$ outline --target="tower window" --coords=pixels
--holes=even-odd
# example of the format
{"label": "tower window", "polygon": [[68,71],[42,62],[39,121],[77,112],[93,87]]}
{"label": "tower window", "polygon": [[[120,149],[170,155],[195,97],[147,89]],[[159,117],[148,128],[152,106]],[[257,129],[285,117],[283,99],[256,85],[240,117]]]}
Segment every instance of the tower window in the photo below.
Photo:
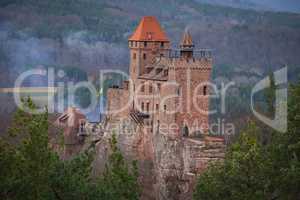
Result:
{"label": "tower window", "polygon": [[149,93],[152,93],[153,89],[152,84],[150,84],[149,87]]}
{"label": "tower window", "polygon": [[163,48],[164,46],[164,42],[161,42],[160,46]]}
{"label": "tower window", "polygon": [[180,96],[181,92],[181,88],[179,86],[177,89],[177,95]]}
{"label": "tower window", "polygon": [[142,102],[141,105],[141,110],[144,111],[144,102]]}
{"label": "tower window", "polygon": [[147,42],[145,41],[144,43],[144,47],[147,47]]}
{"label": "tower window", "polygon": [[143,54],[143,58],[145,61],[147,57],[145,53]]}
{"label": "tower window", "polygon": [[168,70],[164,70],[164,76],[168,76]]}
{"label": "tower window", "polygon": [[141,92],[144,92],[145,90],[145,83],[143,81],[141,84]]}
{"label": "tower window", "polygon": [[136,59],[136,53],[133,53],[133,59]]}
{"label": "tower window", "polygon": [[203,95],[206,96],[207,94],[207,86],[204,86],[203,89]]}
{"label": "tower window", "polygon": [[160,92],[161,87],[161,83],[157,83],[158,92],[159,90]]}
{"label": "tower window", "polygon": [[137,41],[135,41],[135,47],[137,47]]}
{"label": "tower window", "polygon": [[82,122],[80,124],[80,132],[84,132],[85,124],[86,123]]}
{"label": "tower window", "polygon": [[130,41],[130,46],[133,47],[133,41]]}

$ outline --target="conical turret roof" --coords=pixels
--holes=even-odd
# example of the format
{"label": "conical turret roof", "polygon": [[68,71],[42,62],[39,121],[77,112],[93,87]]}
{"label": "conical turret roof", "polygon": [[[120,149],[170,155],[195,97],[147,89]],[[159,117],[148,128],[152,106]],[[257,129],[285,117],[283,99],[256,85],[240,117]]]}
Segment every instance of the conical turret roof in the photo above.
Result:
{"label": "conical turret roof", "polygon": [[138,26],[135,31],[129,39],[129,41],[154,41],[165,42],[169,42],[169,40],[168,38],[161,27],[156,17],[152,16],[144,16],[140,22]]}
{"label": "conical turret roof", "polygon": [[188,30],[186,30],[183,35],[180,45],[180,47],[184,48],[186,47],[190,48],[195,46],[194,45],[193,42],[192,37]]}

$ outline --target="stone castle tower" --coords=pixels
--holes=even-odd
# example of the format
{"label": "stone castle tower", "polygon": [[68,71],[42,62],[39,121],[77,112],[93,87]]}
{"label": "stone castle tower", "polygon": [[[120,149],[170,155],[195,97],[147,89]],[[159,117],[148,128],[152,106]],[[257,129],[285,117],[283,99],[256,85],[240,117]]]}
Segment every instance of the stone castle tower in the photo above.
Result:
{"label": "stone castle tower", "polygon": [[207,112],[209,107],[208,88],[207,83],[209,80],[212,67],[212,60],[210,50],[194,50],[194,45],[190,34],[187,30],[183,35],[179,49],[171,49],[170,41],[154,16],[143,17],[135,32],[129,39],[130,59],[130,75],[131,83],[125,87],[123,87],[126,91],[118,89],[118,93],[122,93],[123,97],[116,101],[116,95],[112,94],[113,98],[108,98],[108,110],[119,110],[119,107],[128,104],[129,100],[129,96],[133,97],[129,107],[123,111],[119,113],[119,118],[125,118],[131,113],[137,120],[152,126],[152,130],[161,124],[168,125],[177,124],[177,130],[174,130],[174,136],[193,135],[199,134],[207,132],[208,122],[208,116]]}

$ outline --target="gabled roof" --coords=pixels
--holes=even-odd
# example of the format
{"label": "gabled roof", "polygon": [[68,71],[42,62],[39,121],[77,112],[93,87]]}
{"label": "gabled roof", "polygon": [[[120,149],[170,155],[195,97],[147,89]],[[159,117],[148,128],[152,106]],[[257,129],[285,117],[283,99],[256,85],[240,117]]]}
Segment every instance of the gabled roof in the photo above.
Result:
{"label": "gabled roof", "polygon": [[85,115],[80,112],[80,110],[74,107],[70,107],[56,120],[55,124],[58,126],[61,126],[74,127],[78,125],[81,120],[85,120],[86,119]]}
{"label": "gabled roof", "polygon": [[169,40],[168,38],[161,27],[156,17],[152,16],[144,16],[140,22],[138,26],[135,31],[129,39],[129,41],[154,41],[165,42],[169,42]]}

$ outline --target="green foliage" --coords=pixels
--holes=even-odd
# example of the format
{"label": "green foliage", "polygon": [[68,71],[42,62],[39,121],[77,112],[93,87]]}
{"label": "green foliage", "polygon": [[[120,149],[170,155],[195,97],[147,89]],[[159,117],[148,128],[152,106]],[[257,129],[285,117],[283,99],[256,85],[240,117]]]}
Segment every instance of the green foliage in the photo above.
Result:
{"label": "green foliage", "polygon": [[204,200],[225,199],[232,200],[245,199],[249,200],[253,199],[278,199],[282,200],[289,199],[299,199],[300,195],[299,189],[300,187],[300,136],[299,132],[300,128],[300,84],[290,87],[290,96],[288,104],[288,131],[284,133],[273,132],[270,143],[264,144],[260,141],[261,135],[264,134],[265,129],[258,129],[256,125],[252,123],[249,126],[240,136],[239,140],[228,149],[224,162],[212,165],[208,170],[199,177],[198,183],[194,195],[194,199],[206,199]]}
{"label": "green foliage", "polygon": [[276,87],[275,85],[274,76],[272,72],[270,75],[270,87],[266,90],[265,94],[268,110],[268,114],[272,116],[274,115],[275,98]]}
{"label": "green foliage", "polygon": [[[57,154],[51,150],[49,146],[48,129],[48,113],[38,114],[30,114],[18,109],[15,115],[13,123],[10,129],[10,133],[13,138],[0,138],[0,199],[6,200],[21,199],[27,200],[36,199],[56,199],[60,200],[83,199],[102,199],[106,200],[117,199],[138,199],[139,193],[137,181],[136,164],[134,166],[131,174],[125,162],[122,155],[116,146],[116,141],[113,137],[112,148],[113,152],[110,157],[110,161],[107,166],[107,170],[103,173],[103,177],[95,178],[96,181],[92,180],[91,173],[91,169],[94,153],[91,149],[78,155],[71,160],[60,160]],[[32,110],[36,109],[29,97],[23,104],[27,106]]]}
{"label": "green foliage", "polygon": [[101,186],[101,192],[103,195],[104,199],[111,200],[117,200],[121,199],[126,200],[138,200],[140,195],[140,188],[138,184],[138,179],[137,181],[138,175],[137,162],[133,160],[132,165],[130,170],[117,146],[117,140],[114,134],[110,141],[110,145],[111,147],[112,153],[106,166],[106,170],[101,179],[100,177],[99,183]]}

